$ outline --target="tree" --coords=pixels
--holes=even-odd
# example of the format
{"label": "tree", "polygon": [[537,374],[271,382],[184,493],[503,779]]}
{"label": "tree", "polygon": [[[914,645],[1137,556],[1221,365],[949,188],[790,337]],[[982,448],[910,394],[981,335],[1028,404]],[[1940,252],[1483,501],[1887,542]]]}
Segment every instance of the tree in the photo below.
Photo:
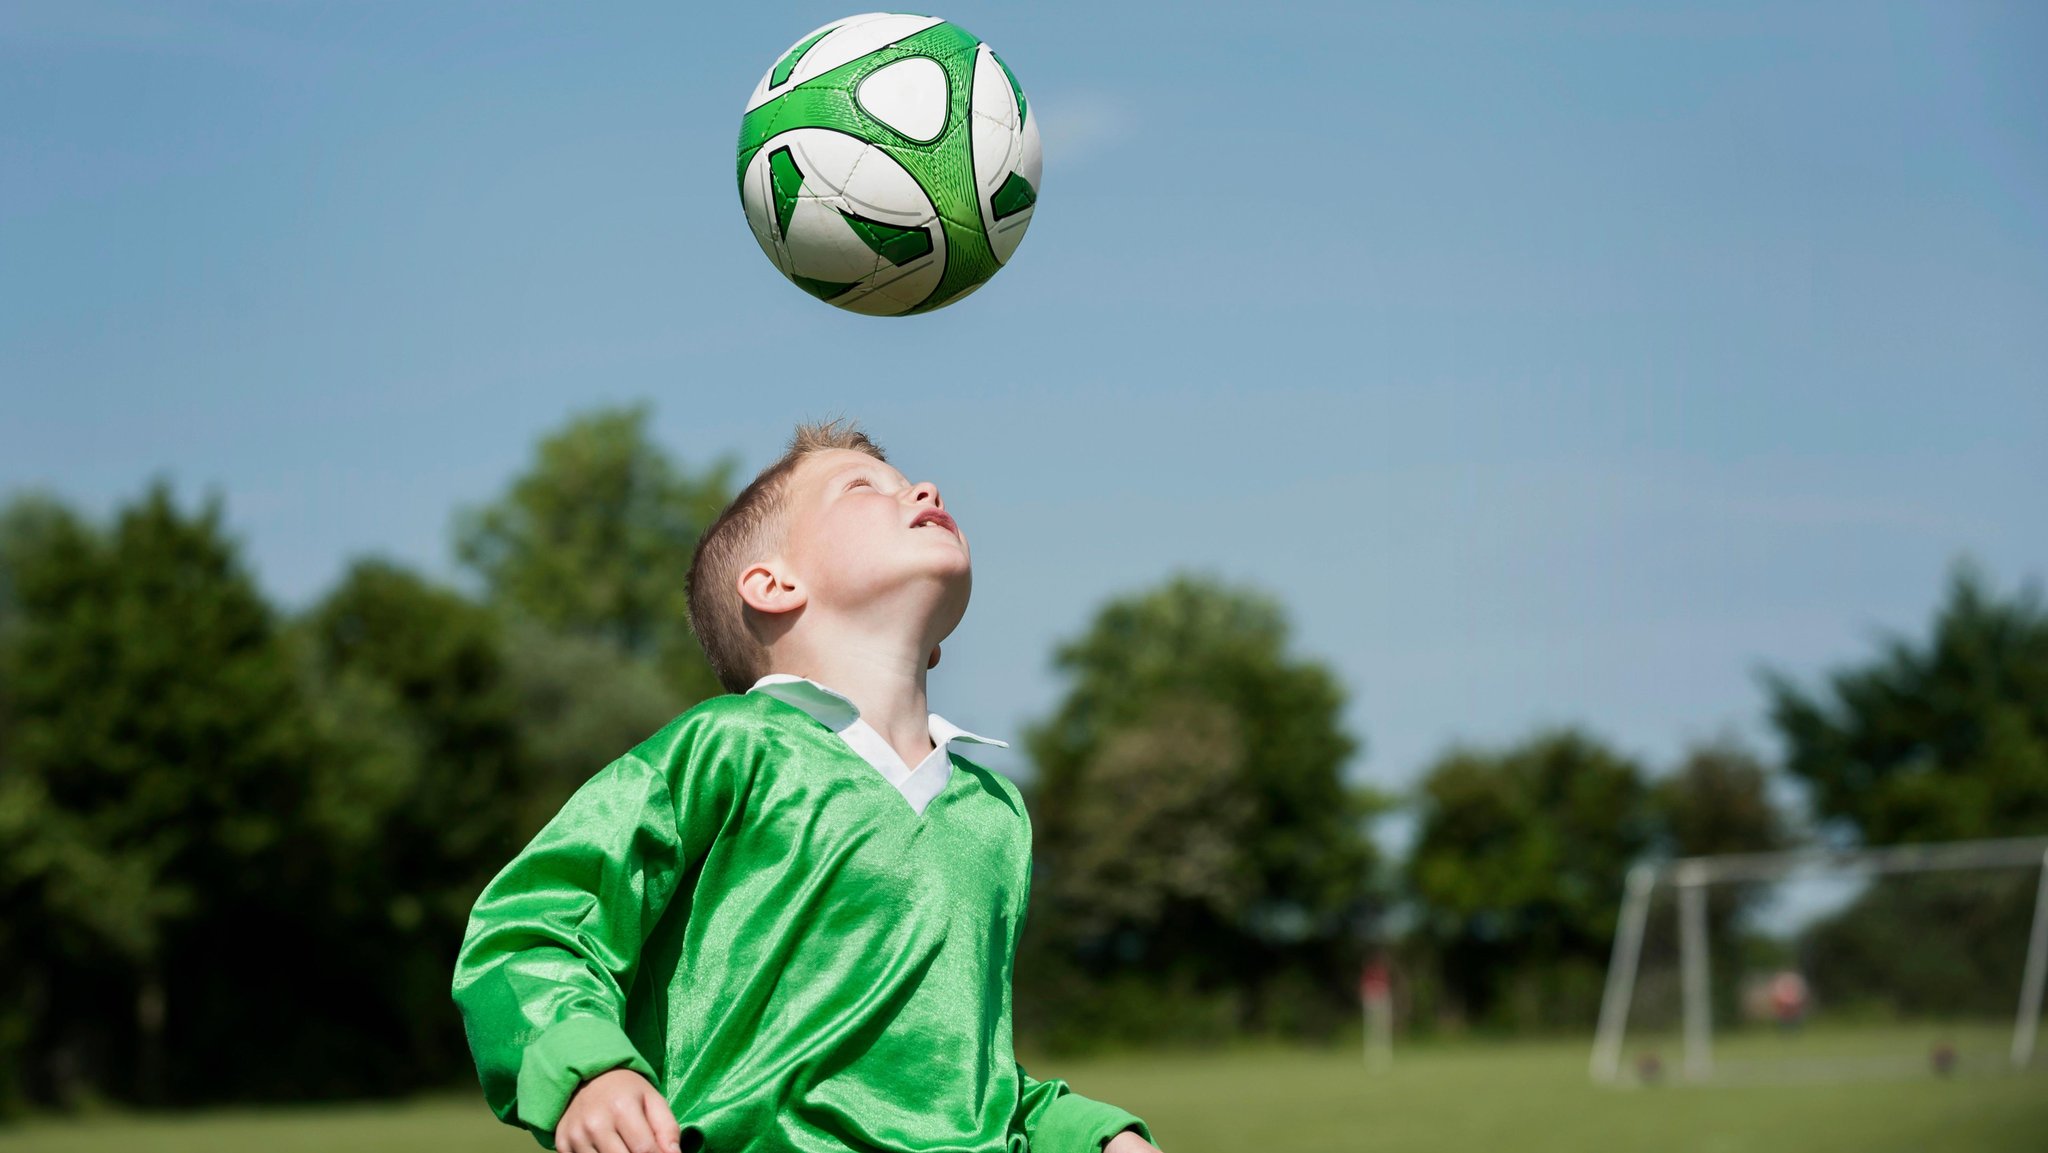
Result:
{"label": "tree", "polygon": [[39,1025],[47,1013],[47,976],[56,963],[59,943],[47,891],[54,873],[59,887],[82,888],[75,874],[92,867],[96,859],[70,826],[54,820],[41,781],[28,775],[16,756],[19,732],[16,683],[8,673],[20,659],[15,655],[26,621],[20,586],[26,570],[33,570],[57,538],[80,529],[72,513],[51,498],[30,494],[13,498],[0,513],[0,1118],[25,1109],[33,1094],[26,1078]]}
{"label": "tree", "polygon": [[362,560],[354,564],[338,587],[300,621],[296,634],[325,726],[344,754],[327,760],[312,813],[332,851],[330,914],[349,924],[332,945],[361,975],[355,1035],[383,1045],[361,1062],[381,1071],[374,1088],[409,1086],[465,1064],[469,1055],[456,1018],[446,1011],[447,951],[460,937],[477,893],[579,784],[675,716],[677,694],[645,663],[621,653],[609,642],[557,633],[524,620],[505,621],[497,614],[388,561]]}
{"label": "tree", "polygon": [[1773,721],[1787,749],[1787,769],[1807,785],[1816,814],[1871,845],[2032,834],[2048,831],[2048,618],[2038,586],[2029,584],[2009,599],[1998,599],[1975,568],[1959,564],[1924,645],[1897,636],[1886,640],[1874,660],[1830,673],[1825,692],[1810,696],[1781,674],[1766,674]]}
{"label": "tree", "polygon": [[383,1074],[363,1087],[392,1088],[458,1066],[466,1051],[458,1025],[445,1011],[446,951],[459,938],[478,890],[533,830],[526,825],[532,775],[521,748],[516,699],[505,656],[502,624],[494,613],[393,563],[363,559],[353,564],[339,585],[301,620],[296,631],[308,685],[342,754],[326,760],[311,814],[330,850],[328,916],[348,927],[327,944],[332,964],[358,973],[354,1036],[360,1064]]}
{"label": "tree", "polygon": [[370,811],[381,815],[378,835],[388,846],[375,864],[416,892],[458,882],[456,926],[466,914],[478,869],[518,834],[511,802],[524,786],[515,698],[507,671],[501,627],[495,615],[457,595],[387,561],[356,561],[339,585],[302,621],[303,637],[324,679],[355,678],[383,694],[382,708],[394,713],[415,765]]}
{"label": "tree", "polygon": [[[1330,991],[1348,988],[1342,974],[1376,858],[1364,824],[1378,804],[1376,794],[1345,784],[1342,771],[1358,745],[1339,725],[1343,695],[1330,669],[1288,653],[1288,626],[1278,604],[1263,594],[1200,576],[1176,575],[1159,588],[1110,602],[1083,635],[1058,647],[1054,660],[1069,686],[1055,713],[1025,733],[1037,772],[1031,793],[1042,878],[1031,931],[1049,972],[1107,986],[1123,975],[1139,977],[1126,988],[1157,992],[1161,1003],[1132,1004],[1126,1017],[1158,1025],[1187,1015],[1158,1013],[1174,988],[1255,996],[1231,1024],[1272,1023],[1278,1012],[1256,998],[1289,970],[1307,970]],[[1109,1010],[1097,1004],[1093,1028]]]}
{"label": "tree", "polygon": [[1772,851],[1786,847],[1792,839],[1782,814],[1770,796],[1771,771],[1756,755],[1730,738],[1692,746],[1674,771],[1656,784],[1651,798],[1659,834],[1668,855],[1680,857]]}
{"label": "tree", "polygon": [[690,704],[722,691],[688,629],[684,580],[699,536],[731,498],[732,459],[722,459],[700,473],[685,472],[649,437],[645,404],[581,414],[540,442],[534,462],[496,501],[458,516],[456,535],[458,558],[482,580],[490,604],[549,628],[606,641],[628,655],[653,663]]}
{"label": "tree", "polygon": [[[1999,598],[1977,567],[1958,563],[1924,642],[1891,635],[1868,662],[1833,670],[1822,693],[1807,694],[1780,673],[1767,675],[1774,723],[1787,749],[1787,769],[1805,783],[1813,809],[1840,837],[1874,845],[2048,833],[2048,614],[2038,585],[2028,582],[2008,598]],[[1900,1012],[1976,1013],[1989,1010],[2016,985],[2021,946],[2034,910],[2032,877],[1938,874],[1903,878],[1872,887],[1812,932],[1809,960],[1828,974],[1837,1000],[1878,1002]],[[1940,926],[1947,947],[1932,950],[1918,945],[1929,926]]]}
{"label": "tree", "polygon": [[[1786,847],[1793,839],[1782,814],[1771,798],[1772,771],[1732,736],[1691,747],[1675,770],[1656,783],[1650,796],[1658,852],[1671,858],[1774,851]],[[1707,887],[1705,898],[1710,975],[1717,1019],[1739,1020],[1744,974],[1754,942],[1743,917],[1768,899],[1769,890],[1762,885],[1724,884]],[[1652,905],[1649,931],[1660,940],[1675,941],[1679,931],[1675,901]]]}
{"label": "tree", "polygon": [[2039,871],[2005,869],[1898,875],[1868,887],[1848,905],[1810,928],[1799,947],[1800,964],[1823,979],[1822,994],[1832,1008],[1883,1012],[1892,1017],[1997,1020],[2011,1013],[2019,987],[2038,893]]}
{"label": "tree", "polygon": [[1428,771],[1421,785],[1421,820],[1407,870],[1408,887],[1422,911],[1421,932],[1437,953],[1449,991],[1477,1018],[1521,1025],[1578,1023],[1589,1015],[1612,934],[1626,870],[1652,843],[1653,815],[1641,770],[1635,763],[1581,731],[1564,729],[1544,732],[1499,752],[1454,748]]}
{"label": "tree", "polygon": [[688,704],[648,662],[623,658],[610,644],[592,638],[559,633],[515,620],[505,634],[507,684],[515,702],[519,744],[530,772],[520,824],[522,841],[554,814],[569,795],[595,772],[661,728]]}
{"label": "tree", "polygon": [[1244,774],[1246,750],[1234,715],[1210,701],[1165,700],[1148,717],[1109,735],[1089,767],[1089,787],[1074,799],[1057,893],[1069,916],[1069,929],[1083,939],[1103,940],[1123,928],[1147,935],[1165,931],[1176,909],[1199,913],[1203,921],[1230,925],[1247,917],[1259,880],[1244,849],[1251,831],[1253,799]]}
{"label": "tree", "polygon": [[[43,1016],[30,1025],[41,1074],[61,1067],[147,1101],[165,1100],[222,1069],[202,1058],[223,999],[247,997],[248,954],[217,946],[268,921],[303,920],[309,863],[293,821],[307,803],[308,767],[320,754],[271,616],[222,531],[218,502],[186,515],[160,483],[101,532],[61,508],[15,506],[5,553],[8,625],[0,665],[9,711],[0,820],[8,824],[9,929],[19,912],[35,945],[28,982]],[[173,1050],[196,1057],[173,1067],[166,1057]]]}

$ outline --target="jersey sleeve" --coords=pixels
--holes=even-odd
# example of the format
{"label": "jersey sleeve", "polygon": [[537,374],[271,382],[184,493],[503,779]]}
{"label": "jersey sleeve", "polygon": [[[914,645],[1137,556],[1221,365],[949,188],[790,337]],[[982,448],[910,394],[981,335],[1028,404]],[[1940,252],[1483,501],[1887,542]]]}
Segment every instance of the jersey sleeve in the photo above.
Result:
{"label": "jersey sleeve", "polygon": [[1149,1142],[1154,1140],[1146,1122],[1120,1107],[1074,1093],[1062,1079],[1038,1080],[1027,1074],[1020,1062],[1017,1067],[1020,1082],[1019,1127],[1026,1133],[1031,1153],[1097,1153],[1116,1135],[1132,1128]]}
{"label": "jersey sleeve", "polygon": [[626,1032],[625,1004],[640,963],[641,945],[662,915],[689,863],[703,853],[704,819],[687,731],[675,731],[664,746],[654,739],[614,761],[585,782],[537,835],[489,882],[474,905],[456,961],[451,994],[460,1012],[487,1102],[499,1120],[530,1129],[542,1145],[552,1150],[554,1128],[581,1082],[611,1069],[631,1068],[659,1085],[660,1077]]}

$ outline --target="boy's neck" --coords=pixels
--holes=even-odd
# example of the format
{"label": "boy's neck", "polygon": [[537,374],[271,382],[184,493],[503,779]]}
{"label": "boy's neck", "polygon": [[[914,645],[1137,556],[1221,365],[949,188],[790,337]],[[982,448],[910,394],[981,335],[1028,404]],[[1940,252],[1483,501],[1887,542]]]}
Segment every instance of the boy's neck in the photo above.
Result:
{"label": "boy's neck", "polygon": [[903,759],[906,765],[915,768],[936,747],[930,736],[926,674],[931,646],[912,639],[851,635],[820,636],[815,632],[801,639],[791,635],[771,650],[771,670],[806,677],[847,696],[859,710],[861,716]]}

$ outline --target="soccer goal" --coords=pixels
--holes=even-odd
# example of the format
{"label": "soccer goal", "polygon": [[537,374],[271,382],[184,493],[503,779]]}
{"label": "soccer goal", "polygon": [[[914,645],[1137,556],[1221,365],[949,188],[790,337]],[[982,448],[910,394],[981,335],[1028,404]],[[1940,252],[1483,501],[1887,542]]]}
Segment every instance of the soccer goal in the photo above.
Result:
{"label": "soccer goal", "polygon": [[1967,1074],[2032,1069],[2048,968],[2048,837],[1845,850],[1814,850],[1691,858],[1637,866],[1628,874],[1590,1062],[1591,1077],[1602,1084],[1643,1084],[1664,1080],[1770,1083],[1886,1076]]}

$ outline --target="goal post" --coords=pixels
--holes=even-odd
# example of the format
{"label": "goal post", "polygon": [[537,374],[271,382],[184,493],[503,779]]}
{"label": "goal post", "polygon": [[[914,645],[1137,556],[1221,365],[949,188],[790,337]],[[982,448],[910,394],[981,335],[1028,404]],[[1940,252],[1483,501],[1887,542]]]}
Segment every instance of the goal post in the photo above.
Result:
{"label": "goal post", "polygon": [[[1854,849],[1815,849],[1699,857],[1636,865],[1627,875],[1590,1061],[1590,1075],[1596,1083],[1615,1084],[1624,1081],[1624,1042],[1642,968],[1653,900],[1667,900],[1674,904],[1682,1076],[1689,1081],[1707,1080],[1715,1071],[1712,925],[1708,900],[1721,887],[1769,885],[1822,875],[1871,883],[1890,876],[1980,870],[2034,870],[2033,900],[2024,938],[2009,944],[2024,951],[2015,1016],[2005,1056],[2014,1070],[2033,1063],[2048,974],[2048,836]],[[1791,994],[1803,998],[1803,983],[1793,974]]]}

